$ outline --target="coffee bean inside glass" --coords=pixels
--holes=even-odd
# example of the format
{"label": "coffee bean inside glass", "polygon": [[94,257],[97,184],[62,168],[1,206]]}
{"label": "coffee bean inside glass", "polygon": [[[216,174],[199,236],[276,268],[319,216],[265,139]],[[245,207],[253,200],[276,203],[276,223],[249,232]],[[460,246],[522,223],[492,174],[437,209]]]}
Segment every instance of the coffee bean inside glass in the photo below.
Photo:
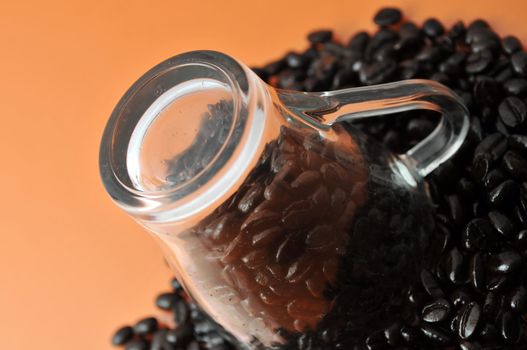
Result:
{"label": "coffee bean inside glass", "polygon": [[[278,90],[267,85],[243,64],[226,55],[211,51],[195,51],[176,56],[152,68],[129,89],[115,108],[104,132],[100,153],[100,169],[105,187],[114,201],[152,233],[162,248],[174,272],[189,294],[205,312],[248,349],[294,348],[303,337],[328,348],[349,348],[374,325],[393,322],[403,308],[406,292],[403,287],[418,279],[420,272],[436,254],[431,247],[437,247],[432,206],[424,177],[457,151],[466,135],[468,127],[468,112],[455,94],[440,84],[424,80],[409,80],[388,84],[318,93]],[[443,116],[438,127],[426,138],[405,154],[393,154],[352,126],[354,121],[373,116],[387,115],[414,109],[432,110]]]}

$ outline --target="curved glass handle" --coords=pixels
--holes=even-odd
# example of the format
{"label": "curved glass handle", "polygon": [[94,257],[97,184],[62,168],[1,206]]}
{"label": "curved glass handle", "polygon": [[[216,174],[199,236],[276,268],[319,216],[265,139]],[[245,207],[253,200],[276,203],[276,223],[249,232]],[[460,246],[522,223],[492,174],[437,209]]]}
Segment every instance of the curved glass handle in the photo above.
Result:
{"label": "curved glass handle", "polygon": [[469,126],[468,111],[456,94],[444,86],[436,82],[427,80],[407,80],[398,82],[365,87],[344,89],[335,91],[318,93],[300,93],[281,90],[277,91],[278,96],[285,107],[308,123],[322,129],[329,129],[335,122],[346,121],[351,121],[368,117],[377,116],[418,109],[432,110],[441,113],[442,118],[435,130],[423,140],[406,153],[400,156],[405,162],[414,168],[417,174],[424,177],[453,155],[460,147],[468,131]]}

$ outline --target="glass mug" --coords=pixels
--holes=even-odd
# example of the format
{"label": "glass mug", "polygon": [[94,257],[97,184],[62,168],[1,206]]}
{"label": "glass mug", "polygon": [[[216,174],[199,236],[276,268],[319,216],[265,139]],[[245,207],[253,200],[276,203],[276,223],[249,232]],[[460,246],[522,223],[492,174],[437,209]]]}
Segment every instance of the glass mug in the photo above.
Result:
{"label": "glass mug", "polygon": [[[248,349],[273,348],[298,348],[300,343],[320,344],[316,348],[350,348],[367,330],[399,317],[405,287],[417,280],[421,269],[433,255],[434,225],[432,204],[423,178],[458,150],[468,131],[468,111],[453,92],[433,81],[414,80],[327,92],[310,93],[275,89],[264,83],[245,65],[222,53],[210,51],[195,51],[173,57],[152,68],[129,89],[116,106],[105,129],[100,151],[100,170],[105,187],[115,202],[157,238],[172,269],[188,293],[204,311]],[[442,115],[439,125],[431,134],[405,154],[393,154],[345,121],[395,113],[415,109],[434,110]]]}

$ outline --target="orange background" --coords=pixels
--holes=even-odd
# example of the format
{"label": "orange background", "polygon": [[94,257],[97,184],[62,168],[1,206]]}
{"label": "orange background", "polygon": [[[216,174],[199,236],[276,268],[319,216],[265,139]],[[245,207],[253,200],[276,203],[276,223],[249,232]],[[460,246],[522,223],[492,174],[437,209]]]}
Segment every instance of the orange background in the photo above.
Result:
{"label": "orange background", "polygon": [[213,49],[226,52],[251,65],[262,64],[291,50],[306,47],[305,34],[313,28],[333,28],[339,37],[345,40],[359,29],[373,29],[371,18],[381,5],[397,4],[403,8],[406,15],[420,23],[429,16],[436,16],[450,26],[457,19],[469,21],[477,17],[484,17],[503,35],[513,33],[527,43],[526,5],[524,1],[409,0],[405,1],[324,1],[316,2],[283,0],[235,1],[154,1],[120,0],[108,1],[48,0],[10,1],[4,0],[0,9],[0,134],[1,186],[0,215],[2,226],[0,237],[0,342],[2,350],[61,349],[88,350],[110,349],[109,339],[113,330],[119,325],[155,311],[153,300],[156,293],[167,288],[170,274],[153,240],[135,223],[111,203],[100,182],[97,168],[98,146],[104,125],[115,103],[136,78],[152,66],[171,55],[195,49]]}

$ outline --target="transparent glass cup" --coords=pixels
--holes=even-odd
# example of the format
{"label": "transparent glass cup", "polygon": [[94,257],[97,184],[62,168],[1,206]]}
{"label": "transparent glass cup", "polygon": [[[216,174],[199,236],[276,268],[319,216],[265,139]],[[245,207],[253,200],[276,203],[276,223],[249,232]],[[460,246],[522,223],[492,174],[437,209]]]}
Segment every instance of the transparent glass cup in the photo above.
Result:
{"label": "transparent glass cup", "polygon": [[[312,342],[323,342],[330,347],[352,345],[369,327],[387,322],[401,305],[405,286],[414,281],[433,253],[433,210],[424,177],[458,150],[468,131],[468,112],[455,94],[439,83],[423,80],[411,80],[381,85],[316,93],[278,90],[264,83],[246,66],[226,55],[211,51],[197,51],[179,55],[159,64],[144,75],[127,91],[114,110],[105,130],[100,151],[100,171],[106,189],[116,203],[152,233],[159,242],[172,269],[189,294],[205,312],[248,348],[286,347],[309,335]],[[348,123],[366,117],[391,114],[414,109],[432,110],[441,114],[440,123],[431,134],[405,154],[393,154]]]}

